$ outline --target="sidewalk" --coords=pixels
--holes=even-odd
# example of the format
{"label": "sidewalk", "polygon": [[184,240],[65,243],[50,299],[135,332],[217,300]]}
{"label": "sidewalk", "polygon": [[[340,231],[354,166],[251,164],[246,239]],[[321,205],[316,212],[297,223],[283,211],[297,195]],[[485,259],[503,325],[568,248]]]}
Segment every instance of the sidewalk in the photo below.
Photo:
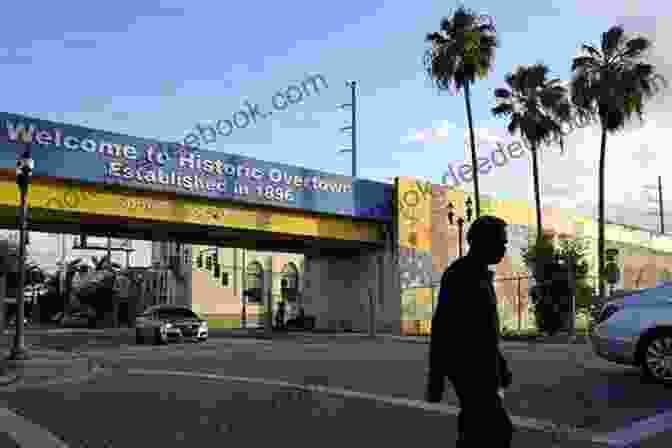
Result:
{"label": "sidewalk", "polygon": [[[364,332],[340,332],[318,331],[298,331],[280,332],[274,331],[271,336],[272,339],[290,339],[293,337],[314,337],[337,338],[353,338],[370,339],[369,334]],[[513,340],[501,339],[500,345],[503,347],[522,347],[549,346],[562,347],[570,344],[570,336],[566,334],[559,334],[552,337],[541,338],[534,340]],[[245,338],[268,338],[263,329],[223,329],[221,330],[210,330],[211,336],[220,337]],[[429,344],[430,340],[430,336],[405,336],[387,333],[379,333],[375,335],[377,339],[385,339],[413,343]],[[575,340],[571,342],[572,345],[581,345],[590,344],[586,337],[577,336]]]}
{"label": "sidewalk", "polygon": [[[28,347],[31,359],[18,361],[8,360],[9,351],[5,349],[0,355],[0,394],[26,389],[66,383],[85,379],[95,374],[98,369],[97,365],[90,359],[76,354],[32,347]],[[6,408],[0,406],[0,446],[5,447],[39,448],[66,447],[61,441],[44,429]]]}

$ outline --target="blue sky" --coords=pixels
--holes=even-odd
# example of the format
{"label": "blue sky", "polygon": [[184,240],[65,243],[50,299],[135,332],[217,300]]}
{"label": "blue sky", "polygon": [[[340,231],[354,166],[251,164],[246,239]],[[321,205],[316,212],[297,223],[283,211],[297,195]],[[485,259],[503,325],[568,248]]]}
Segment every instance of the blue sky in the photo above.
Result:
{"label": "blue sky", "polygon": [[[350,155],[337,152],[350,139],[337,131],[350,117],[335,106],[350,99],[346,79],[359,81],[359,176],[381,181],[401,174],[439,181],[448,163],[465,160],[463,135],[466,124],[464,97],[438,93],[426,76],[422,63],[426,33],[437,30],[441,17],[450,13],[458,3],[450,1],[400,1],[316,2],[290,0],[283,2],[244,2],[135,0],[101,4],[75,0],[40,5],[39,15],[32,4],[13,2],[3,6],[3,17],[8,17],[0,32],[4,111],[133,135],[170,141],[180,140],[198,124],[229,118],[247,100],[267,106],[275,91],[302,80],[308,74],[321,74],[328,80],[328,88],[254,126],[238,130],[205,148],[350,175]],[[571,60],[582,42],[597,43],[599,36],[623,14],[635,28],[656,28],[656,21],[629,7],[629,3],[605,2],[608,12],[604,14],[599,1],[586,6],[569,0],[500,2],[471,0],[466,6],[495,17],[501,43],[490,78],[475,85],[472,99],[475,126],[502,136],[506,121],[491,118],[492,92],[516,65],[544,61],[558,78],[569,79]],[[485,181],[486,193],[530,198],[527,159],[521,159]],[[552,205],[593,207],[597,182],[586,173],[586,185],[563,186],[562,179],[545,184]],[[587,149],[577,147],[557,163],[585,163],[586,170],[596,168],[595,160],[584,158],[598,149],[585,138]],[[445,138],[438,142],[404,140],[418,130],[444,127]],[[576,196],[574,205],[553,200],[554,187],[558,197]],[[623,202],[620,190],[608,200]],[[662,14],[651,3],[648,13]],[[634,180],[628,191],[641,188]],[[628,166],[629,158],[618,165]]]}

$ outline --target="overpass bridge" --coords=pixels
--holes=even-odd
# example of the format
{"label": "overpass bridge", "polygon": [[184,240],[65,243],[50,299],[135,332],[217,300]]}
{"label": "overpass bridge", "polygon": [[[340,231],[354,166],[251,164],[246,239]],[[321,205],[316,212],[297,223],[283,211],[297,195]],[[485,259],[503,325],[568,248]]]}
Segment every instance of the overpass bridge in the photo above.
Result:
{"label": "overpass bridge", "polygon": [[[16,228],[19,202],[15,173],[17,156],[28,148],[36,164],[28,198],[30,211],[28,228],[32,231],[77,234],[243,248],[255,250],[303,253],[312,268],[306,274],[310,287],[303,293],[313,297],[325,322],[349,317],[358,331],[367,328],[369,323],[360,310],[370,308],[370,291],[375,296],[400,297],[394,253],[394,189],[391,185],[235,155],[201,149],[6,113],[0,113],[0,227]],[[400,316],[400,300],[390,300],[391,305],[378,313],[379,326],[398,328]]]}

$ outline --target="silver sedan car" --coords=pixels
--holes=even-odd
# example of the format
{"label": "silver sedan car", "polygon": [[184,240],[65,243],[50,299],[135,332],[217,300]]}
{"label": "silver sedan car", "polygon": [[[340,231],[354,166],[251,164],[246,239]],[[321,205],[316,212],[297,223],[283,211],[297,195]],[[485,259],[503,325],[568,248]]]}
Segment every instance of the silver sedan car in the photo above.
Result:
{"label": "silver sedan car", "polygon": [[171,340],[182,340],[185,338],[191,338],[201,341],[205,341],[208,337],[208,328],[207,321],[200,318],[189,308],[170,305],[157,305],[149,308],[137,316],[135,324],[136,342],[141,344],[148,340],[152,341],[155,344],[164,344]]}
{"label": "silver sedan car", "polygon": [[593,348],[597,356],[612,362],[640,367],[644,375],[661,383],[672,384],[672,281],[654,288],[638,291],[620,299],[607,302],[603,307],[591,336]]}

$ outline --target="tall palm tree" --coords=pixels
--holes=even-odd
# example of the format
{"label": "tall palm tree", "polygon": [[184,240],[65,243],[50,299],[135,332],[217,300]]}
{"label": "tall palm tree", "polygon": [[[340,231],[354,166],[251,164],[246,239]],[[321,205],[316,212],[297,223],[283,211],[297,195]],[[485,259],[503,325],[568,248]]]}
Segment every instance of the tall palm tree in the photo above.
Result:
{"label": "tall palm tree", "polygon": [[470,96],[470,86],[478,79],[485,79],[494,62],[495,49],[498,45],[495,26],[490,17],[479,15],[461,5],[450,18],[444,16],[440,23],[440,31],[431,33],[426,36],[426,41],[432,44],[430,49],[426,50],[424,62],[428,75],[435,83],[438,89],[458,92],[464,89],[464,93],[470,137],[473,179],[474,187],[476,217],[480,216],[480,201],[477,157],[473,125]]}
{"label": "tall palm tree", "polygon": [[547,80],[549,69],[543,64],[539,63],[531,66],[521,66],[512,74],[508,74],[505,79],[508,88],[496,88],[494,94],[497,100],[497,105],[491,110],[495,117],[507,116],[511,118],[508,127],[509,134],[513,135],[519,132],[522,138],[530,149],[532,161],[533,180],[536,212],[537,236],[538,241],[543,235],[542,214],[539,181],[539,173],[537,151],[540,146],[558,142],[563,150],[563,125],[570,120],[572,110],[567,91],[559,79]]}
{"label": "tall palm tree", "polygon": [[605,243],[604,235],[605,217],[604,190],[607,134],[613,134],[622,129],[636,115],[642,122],[644,101],[654,97],[667,82],[656,70],[654,66],[645,62],[645,57],[652,44],[647,38],[639,36],[627,36],[622,26],[614,26],[602,35],[600,48],[584,44],[581,48],[581,55],[573,59],[572,65],[573,77],[571,82],[572,100],[579,114],[589,118],[599,120],[601,128],[601,140],[599,164],[598,195],[598,269],[600,297],[604,298],[606,289],[604,273],[605,261],[604,257]]}

